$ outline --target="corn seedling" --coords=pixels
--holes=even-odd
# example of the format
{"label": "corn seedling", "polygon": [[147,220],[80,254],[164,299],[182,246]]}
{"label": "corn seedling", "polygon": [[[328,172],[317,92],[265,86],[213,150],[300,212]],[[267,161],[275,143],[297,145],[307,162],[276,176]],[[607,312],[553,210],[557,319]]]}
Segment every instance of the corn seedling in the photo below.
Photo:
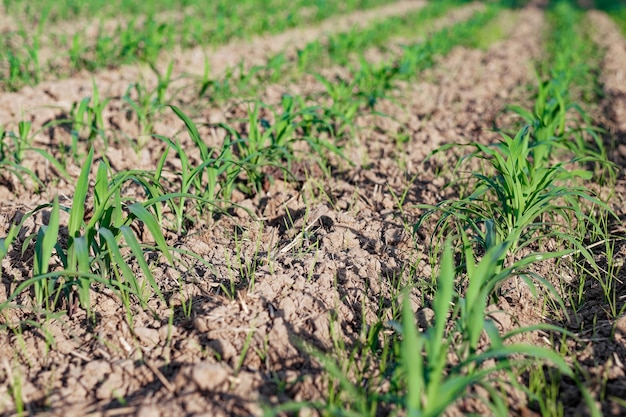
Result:
{"label": "corn seedling", "polygon": [[[567,150],[580,160],[585,158],[589,162],[594,162],[611,170],[615,169],[609,161],[600,136],[601,130],[591,125],[590,118],[579,104],[570,102],[565,92],[570,84],[563,84],[563,79],[552,79],[543,82],[539,80],[538,84],[539,88],[534,107],[532,112],[525,109],[520,106],[508,106],[511,110],[521,116],[526,124],[532,127],[532,151],[533,163],[537,169],[551,163],[548,159],[553,153],[553,147]],[[595,149],[590,147],[585,139],[589,137],[593,139]],[[578,118],[571,119],[569,115],[573,110]],[[577,126],[570,126],[579,119],[583,122]]]}
{"label": "corn seedling", "polygon": [[[231,147],[227,146],[217,150],[209,148],[202,139],[194,122],[183,112],[175,106],[169,106],[185,124],[188,135],[199,152],[201,163],[197,166],[192,166],[185,150],[177,139],[172,139],[159,135],[154,136],[168,145],[160,159],[154,175],[154,182],[159,183],[164,179],[164,167],[170,148],[175,151],[181,163],[181,171],[176,174],[180,182],[180,186],[175,193],[156,198],[162,202],[167,202],[175,216],[175,228],[180,233],[183,229],[183,224],[188,217],[185,213],[186,201],[192,199],[197,201],[196,209],[198,214],[203,213],[208,206],[210,211],[219,210],[220,202],[229,200],[232,192],[234,182],[241,172],[241,167],[233,158]],[[156,197],[156,192],[151,194]]]}
{"label": "corn seedling", "polygon": [[21,163],[24,157],[25,152],[30,148],[32,138],[29,134],[31,126],[31,122],[22,121],[18,123],[18,135],[11,131],[7,132],[0,125],[0,166],[4,171],[3,176],[9,173],[15,176],[23,186],[26,186],[25,177],[30,178],[37,188],[42,187],[43,183],[30,168],[24,167]]}
{"label": "corn seedling", "polygon": [[[147,87],[142,83],[137,82],[130,85],[127,89],[123,99],[130,107],[137,117],[139,131],[141,136],[148,137],[152,133],[154,120],[160,109],[166,105],[166,94],[172,82],[171,78],[173,69],[174,62],[171,61],[164,74],[160,73],[154,64],[150,64],[151,68],[157,79],[157,84],[153,91],[148,91]],[[146,139],[142,140],[138,138],[135,147],[136,153],[146,145]]]}
{"label": "corn seedling", "polygon": [[331,102],[330,106],[326,108],[327,117],[333,118],[334,131],[339,138],[347,132],[351,131],[354,120],[361,104],[356,98],[356,81],[347,82],[349,81],[339,80],[333,81],[319,74],[315,74],[316,79],[323,84],[326,90],[326,95],[330,98]]}
{"label": "corn seedling", "polygon": [[[479,263],[474,264],[473,255],[466,257],[466,271],[469,284],[465,296],[455,294],[455,268],[451,244],[447,242],[441,260],[441,266],[433,306],[435,320],[433,325],[420,334],[415,325],[414,315],[406,296],[403,305],[402,321],[401,364],[399,371],[404,375],[407,388],[405,402],[408,415],[421,416],[438,416],[465,395],[471,385],[484,383],[493,372],[517,369],[529,362],[546,362],[556,367],[563,375],[574,376],[567,364],[559,354],[547,348],[523,344],[510,344],[505,341],[514,334],[535,330],[535,328],[522,328],[501,337],[494,324],[485,314],[485,307],[496,282],[510,276],[515,269],[500,270],[499,264],[507,249],[507,244],[499,245],[488,250]],[[478,341],[483,332],[487,334],[489,342],[478,350]],[[450,349],[457,353],[458,363],[448,363]],[[593,403],[588,403],[593,414],[599,415]],[[497,409],[500,401],[494,398],[490,402]],[[487,360],[492,360],[492,365],[484,366]],[[548,325],[559,332],[564,330]],[[492,394],[497,394],[496,390],[491,390]],[[448,326],[452,321],[453,327]]]}
{"label": "corn seedling", "polygon": [[[224,146],[232,149],[232,154],[236,158],[235,162],[245,173],[247,177],[247,183],[238,183],[241,190],[247,193],[257,192],[261,190],[265,175],[262,168],[271,166],[281,170],[289,178],[294,177],[291,173],[291,164],[296,156],[295,151],[296,142],[305,142],[313,154],[319,157],[318,162],[323,169],[327,151],[343,158],[341,149],[328,140],[315,133],[320,131],[329,132],[329,122],[319,115],[321,109],[317,107],[307,107],[299,109],[296,100],[291,96],[284,96],[282,102],[282,112],[274,111],[275,124],[271,124],[260,115],[260,110],[269,107],[257,101],[249,111],[245,134],[225,123],[217,125],[226,131],[227,137]],[[305,135],[300,136],[299,131]]]}
{"label": "corn seedling", "polygon": [[[568,168],[568,164],[560,163],[545,167],[534,163],[529,142],[530,132],[529,128],[522,128],[513,139],[503,133],[501,143],[491,147],[476,143],[469,145],[477,149],[469,158],[478,158],[486,162],[493,171],[493,176],[474,172],[471,177],[475,180],[474,191],[467,197],[457,201],[446,201],[435,207],[430,207],[426,217],[435,211],[442,213],[437,227],[445,229],[451,226],[450,221],[460,220],[462,224],[459,228],[472,230],[481,246],[487,250],[491,247],[506,241],[512,242],[510,250],[513,255],[519,246],[533,237],[537,231],[549,224],[554,228],[562,228],[561,232],[554,231],[551,235],[557,235],[567,240],[571,230],[577,222],[593,223],[593,220],[584,213],[580,201],[585,201],[609,211],[608,206],[592,195],[590,191],[582,186],[571,185],[579,178],[586,179],[591,178],[591,173],[585,170]],[[419,227],[425,217],[415,226]],[[580,243],[576,249],[583,249]]]}
{"label": "corn seedling", "polygon": [[18,129],[17,134],[12,131],[6,131],[0,125],[0,168],[4,169],[5,173],[9,173],[15,176],[23,186],[26,186],[25,178],[30,178],[37,189],[41,188],[43,184],[42,180],[29,168],[23,165],[22,162],[28,153],[34,153],[38,154],[42,157],[65,179],[69,181],[70,177],[64,166],[60,162],[44,149],[37,148],[32,146],[34,139],[38,132],[31,132],[32,122],[24,121],[18,122]]}
{"label": "corn seedling", "polygon": [[375,65],[368,62],[362,57],[360,59],[360,69],[355,80],[358,90],[358,94],[366,104],[368,108],[373,110],[377,102],[382,99],[387,97],[389,91],[393,90],[393,81],[397,74],[396,68],[391,67],[387,65]]}
{"label": "corn seedling", "polygon": [[[92,165],[93,148],[89,153],[79,178],[71,207],[61,207],[57,197],[51,204],[38,207],[34,212],[50,208],[49,223],[41,227],[33,238],[35,242],[35,256],[33,276],[20,284],[0,308],[7,308],[16,296],[29,287],[34,288],[36,306],[51,310],[57,305],[60,296],[65,295],[69,312],[73,307],[73,288],[77,291],[80,306],[90,312],[90,292],[94,283],[99,283],[112,289],[127,303],[129,295],[134,295],[145,309],[149,295],[147,287],[142,284],[124,256],[121,241],[123,240],[142,272],[147,284],[156,295],[163,298],[145,258],[144,249],[157,250],[172,264],[174,260],[170,250],[154,217],[141,203],[124,204],[119,190],[125,181],[111,183],[108,178],[108,166],[103,162],[99,163],[93,194],[93,208],[87,216],[85,203],[89,189],[89,173]],[[138,241],[130,225],[140,221],[149,231],[156,244],[153,248]],[[69,217],[67,223],[67,237],[61,238],[61,212],[66,212]],[[54,253],[62,269],[50,270]]]}
{"label": "corn seedling", "polygon": [[103,112],[110,100],[109,98],[101,99],[97,86],[94,79],[93,84],[93,96],[84,98],[79,102],[74,104],[70,112],[70,116],[72,143],[72,156],[77,160],[81,159],[78,153],[78,141],[85,140],[91,143],[98,137],[102,139],[105,145],[108,144],[104,130],[104,121]]}

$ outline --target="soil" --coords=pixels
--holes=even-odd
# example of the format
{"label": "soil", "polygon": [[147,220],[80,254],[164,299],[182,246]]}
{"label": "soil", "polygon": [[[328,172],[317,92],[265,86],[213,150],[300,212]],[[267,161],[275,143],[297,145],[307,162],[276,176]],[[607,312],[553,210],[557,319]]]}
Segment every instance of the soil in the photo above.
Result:
{"label": "soil", "polygon": [[[502,111],[508,103],[530,105],[535,78],[533,62],[542,56],[543,11],[533,7],[509,13],[505,38],[483,51],[457,47],[414,82],[401,85],[396,96],[379,101],[377,111],[390,117],[366,114],[357,117],[358,133],[346,147],[347,159],[358,163],[354,166],[335,160],[331,177],[304,163],[298,183],[281,181],[277,175],[257,196],[234,195],[239,207],[226,216],[196,224],[185,234],[168,233],[169,244],[202,256],[204,262],[174,269],[158,262],[153,269],[167,301],[151,300],[151,314],[134,305],[130,324],[125,306],[105,288],[93,293],[93,319],[82,310],[63,305],[55,315],[37,315],[25,309],[4,311],[5,330],[0,335],[0,413],[12,415],[17,408],[7,387],[19,379],[25,408],[30,414],[74,416],[261,415],[264,409],[291,401],[314,401],[328,396],[329,379],[313,350],[334,354],[337,344],[345,344],[347,353],[364,341],[364,330],[382,320],[397,318],[391,303],[410,276],[429,284],[432,278],[427,230],[412,236],[412,227],[420,213],[417,204],[435,204],[458,192],[446,187],[456,155],[424,161],[441,144],[476,141],[489,144],[498,139],[492,128],[514,123],[512,115]],[[626,321],[607,316],[599,284],[587,281],[585,288],[586,301],[567,324],[580,336],[570,348],[595,382],[594,393],[626,398]],[[0,95],[0,120],[10,130],[23,116],[34,123],[36,145],[50,148],[69,137],[62,127],[38,130],[48,122],[64,117],[75,102],[92,93],[91,75],[84,74],[68,80],[48,81],[38,86]],[[106,110],[113,141],[103,150],[116,170],[132,167],[153,169],[163,149],[160,142],[148,140],[138,153],[123,138],[140,139],[135,122],[124,122],[121,97],[129,84],[140,77],[153,85],[157,81],[143,67],[128,67],[98,72],[94,77],[101,95],[113,98]],[[250,66],[279,51],[290,51],[327,33],[420,7],[425,3],[407,1],[274,36],[229,45],[208,53],[218,74],[244,57]],[[619,49],[602,64],[607,127],[622,141],[626,115],[620,58],[626,51],[626,42],[602,14],[595,12],[589,16],[604,47]],[[68,205],[73,184],[63,180],[30,153],[24,163],[37,171],[48,187],[38,194],[13,179],[0,184],[0,236],[5,234],[11,220],[58,194]],[[502,331],[546,321],[544,307],[521,282],[511,280],[502,289],[509,295],[501,298],[494,313]],[[12,251],[2,262],[1,302],[29,275],[33,249]],[[247,109],[238,103],[229,103],[223,108],[205,107],[194,117],[200,122],[237,121]],[[258,97],[267,104],[278,104],[282,93],[320,90],[320,83],[308,77],[295,86],[268,86]],[[206,50],[176,51],[175,77],[202,67]],[[162,113],[153,126],[158,133],[188,141],[181,121]],[[423,321],[432,318],[427,291],[417,287],[410,296],[415,312]],[[536,416],[537,406],[513,389],[509,406],[515,415]],[[563,380],[560,397],[567,399],[568,415],[582,404],[574,385]],[[448,415],[488,412],[479,400],[460,402]],[[623,217],[624,179],[620,176],[615,200],[617,214]],[[604,414],[615,415],[626,412],[616,401],[602,401]],[[549,347],[545,334],[533,332],[523,340]],[[542,267],[550,278],[569,271],[553,264]],[[626,245],[616,244],[616,260],[626,256]],[[26,224],[28,232],[45,220],[38,217]],[[22,294],[15,302],[30,305],[30,294]],[[210,141],[215,139],[209,129],[200,132]],[[619,291],[618,308],[623,304],[626,291]],[[327,71],[341,74],[341,67]],[[76,176],[81,167],[69,169]]]}

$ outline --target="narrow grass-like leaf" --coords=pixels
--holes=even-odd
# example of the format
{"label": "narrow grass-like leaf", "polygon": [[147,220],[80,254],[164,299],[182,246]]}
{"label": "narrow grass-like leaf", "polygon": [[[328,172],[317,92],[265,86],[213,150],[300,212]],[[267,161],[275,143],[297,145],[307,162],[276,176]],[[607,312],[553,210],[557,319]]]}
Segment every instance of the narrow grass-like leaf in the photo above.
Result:
{"label": "narrow grass-like leaf", "polygon": [[427,398],[435,398],[444,374],[444,369],[447,362],[448,345],[445,341],[445,332],[448,321],[453,295],[455,279],[455,270],[451,242],[446,242],[441,259],[437,290],[433,303],[434,319],[434,328],[429,329],[427,335],[428,339],[425,345],[428,362],[428,375]]}
{"label": "narrow grass-like leaf", "polygon": [[161,252],[169,262],[171,266],[175,263],[170,252],[170,247],[168,246],[160,226],[156,221],[153,215],[140,203],[133,203],[128,206],[129,211],[141,221],[144,223],[150,232]]}
{"label": "narrow grass-like leaf", "polygon": [[89,175],[92,163],[94,152],[93,146],[91,147],[83,166],[77,182],[72,202],[72,206],[68,223],[68,233],[71,238],[76,237],[78,234],[84,221],[85,204],[89,185]]}
{"label": "narrow grass-like leaf", "polygon": [[89,249],[89,244],[84,236],[80,236],[73,239],[73,252],[74,252],[78,262],[78,267],[77,271],[79,275],[78,280],[78,288],[79,300],[82,308],[84,308],[88,313],[90,310],[90,291],[91,281],[87,276],[92,272],[91,267]]}
{"label": "narrow grass-like leaf", "polygon": [[424,339],[419,336],[416,326],[414,316],[409,298],[409,291],[405,292],[402,307],[402,334],[401,355],[403,367],[406,373],[407,383],[407,390],[406,405],[409,415],[416,415],[422,407],[422,396],[425,388],[423,379],[424,369],[422,354],[424,343]]}
{"label": "narrow grass-like leaf", "polygon": [[128,285],[134,294],[136,294],[143,308],[146,308],[146,301],[142,294],[141,288],[134,273],[128,264],[127,264],[122,255],[117,241],[111,231],[105,228],[99,228],[98,232],[105,240],[107,245],[106,247],[109,254],[113,260],[117,269],[121,272],[121,277],[125,278],[123,283],[119,283],[120,289],[122,284]]}
{"label": "narrow grass-like leaf", "polygon": [[98,169],[96,175],[96,179],[94,189],[94,213],[98,213],[100,210],[100,208],[108,203],[109,192],[108,191],[109,187],[107,171],[107,165],[102,161],[98,164]]}
{"label": "narrow grass-like leaf", "polygon": [[41,239],[38,238],[35,246],[34,269],[34,275],[46,274],[48,271],[49,265],[53,250],[58,238],[60,209],[59,206],[58,196],[55,196],[53,201],[47,227],[43,226],[40,230],[41,235]]}
{"label": "narrow grass-like leaf", "polygon": [[[47,226],[43,226],[39,229],[35,246],[35,253],[33,261],[33,276],[45,275],[49,271],[49,266],[53,251],[57,242],[59,227],[59,215],[60,211],[59,207],[58,196],[55,196],[52,205],[49,220]],[[46,297],[50,295],[48,291],[48,282],[44,280],[35,282],[34,286],[35,298],[38,305],[42,306]]]}
{"label": "narrow grass-like leaf", "polygon": [[140,244],[133,232],[128,226],[122,226],[120,230],[124,238],[134,255],[145,277],[148,281],[154,292],[164,303],[165,299],[144,257],[145,256]]}

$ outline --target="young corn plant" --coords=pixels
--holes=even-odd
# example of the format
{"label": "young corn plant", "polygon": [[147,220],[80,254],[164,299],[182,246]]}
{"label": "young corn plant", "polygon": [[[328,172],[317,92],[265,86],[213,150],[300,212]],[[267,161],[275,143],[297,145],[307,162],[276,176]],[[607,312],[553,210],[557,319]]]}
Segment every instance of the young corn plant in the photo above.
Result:
{"label": "young corn plant", "polygon": [[2,177],[8,173],[16,177],[23,186],[26,186],[25,178],[27,177],[31,179],[37,188],[42,187],[43,183],[32,170],[26,167],[21,164],[25,153],[31,146],[32,138],[29,134],[31,127],[31,122],[22,121],[18,123],[18,133],[10,132],[6,132],[2,126],[0,126],[0,167],[4,171]]}
{"label": "young corn plant", "polygon": [[[538,91],[532,111],[526,110],[521,106],[513,105],[507,107],[521,117],[532,129],[532,152],[533,162],[536,167],[542,167],[550,163],[549,158],[555,149],[561,149],[566,150],[580,160],[585,159],[609,170],[615,169],[607,159],[607,153],[601,138],[602,130],[592,125],[591,118],[578,103],[572,102],[567,91],[572,84],[565,82],[565,77],[552,78],[547,81],[541,81],[538,74]],[[593,147],[588,143],[587,138],[591,138],[593,142]]]}
{"label": "young corn plant", "polygon": [[358,94],[365,102],[368,108],[373,110],[377,102],[382,99],[387,97],[389,91],[391,91],[394,87],[393,81],[397,74],[397,68],[391,67],[387,65],[375,65],[368,62],[362,57],[360,59],[360,69],[357,75],[356,82],[358,89]]}
{"label": "young corn plant", "polygon": [[362,103],[357,96],[357,83],[356,79],[349,82],[342,80],[333,81],[319,74],[314,75],[318,81],[323,84],[326,90],[326,94],[331,100],[331,105],[325,108],[326,117],[333,120],[334,131],[337,137],[341,137],[354,129],[354,120]]}
{"label": "young corn plant", "polygon": [[[339,158],[345,159],[342,148],[336,145],[334,132],[331,121],[324,117],[325,111],[321,106],[314,106],[306,105],[303,97],[283,95],[280,109],[274,111],[275,123],[270,127],[274,132],[272,136],[275,146],[285,149],[297,159],[300,152],[305,152],[307,157],[315,156],[320,167],[324,169],[327,155],[332,154]],[[297,141],[306,144],[307,151],[297,148]],[[312,154],[307,152],[311,150]]]}
{"label": "young corn plant", "polygon": [[[319,158],[318,162],[323,166],[327,151],[343,158],[343,151],[330,140],[323,138],[320,132],[329,132],[329,122],[319,115],[323,110],[318,107],[309,107],[299,108],[301,104],[291,96],[287,95],[282,100],[282,111],[276,111],[261,103],[255,103],[254,107],[249,111],[246,132],[240,132],[228,124],[220,123],[218,126],[225,130],[228,135],[224,146],[232,148],[237,163],[247,176],[247,183],[240,183],[239,186],[245,193],[260,192],[265,176],[263,171],[264,167],[272,166],[278,168],[289,178],[294,177],[291,173],[291,166],[296,156],[296,144],[301,141]],[[260,115],[261,108],[269,108],[274,114],[275,123],[271,123]]]}
{"label": "young corn plant", "polygon": [[257,192],[261,190],[264,175],[262,171],[263,167],[277,165],[277,162],[283,160],[290,164],[294,156],[287,145],[292,140],[295,128],[288,120],[278,126],[271,127],[267,120],[261,118],[259,112],[261,104],[256,102],[254,106],[248,113],[247,134],[241,134],[229,125],[223,124],[219,125],[227,132],[227,141],[232,148],[238,162],[248,177],[249,185],[253,188],[248,190],[248,185],[242,184],[243,189],[248,193]]}
{"label": "young corn plant", "polygon": [[283,68],[287,61],[284,51],[268,58],[266,65],[262,66],[259,75],[259,80],[264,83],[276,83],[280,81],[281,76],[285,71]]}
{"label": "young corn plant", "polygon": [[[416,225],[418,229],[425,219],[436,212],[441,214],[437,224],[437,232],[464,230],[470,229],[476,241],[485,250],[507,241],[511,243],[509,251],[513,255],[530,241],[549,236],[556,236],[571,243],[578,250],[588,255],[588,251],[582,245],[582,237],[572,237],[571,232],[578,223],[594,224],[594,220],[582,208],[581,201],[585,201],[610,212],[609,207],[584,186],[576,185],[577,180],[591,178],[591,173],[583,169],[570,168],[570,164],[575,166],[580,160],[541,166],[535,163],[532,153],[542,146],[551,146],[538,144],[534,148],[530,146],[531,129],[524,127],[512,138],[503,133],[501,142],[491,147],[478,143],[469,144],[476,150],[466,158],[462,159],[460,163],[472,158],[478,158],[484,162],[493,174],[471,173],[473,192],[463,199],[445,201],[435,206],[422,206],[429,209]],[[543,233],[548,226],[553,230],[547,234]],[[440,150],[450,148],[446,146]]]}
{"label": "young corn plant", "polygon": [[[1,306],[0,310],[11,307],[13,300],[25,290],[33,287],[35,307],[54,311],[61,299],[65,300],[69,313],[74,312],[79,304],[84,310],[91,311],[90,295],[96,283],[106,286],[115,292],[126,306],[130,316],[130,296],[136,297],[144,309],[152,292],[163,300],[159,287],[145,258],[145,250],[155,251],[163,255],[170,264],[174,263],[171,249],[167,244],[155,216],[140,202],[126,203],[121,194],[121,188],[125,181],[111,182],[108,177],[108,166],[102,160],[98,166],[93,193],[93,208],[87,212],[85,203],[89,190],[89,175],[93,160],[93,147],[89,152],[77,183],[71,207],[61,206],[57,197],[51,203],[36,208],[28,216],[49,209],[50,213],[48,223],[40,227],[38,232],[25,241],[24,246],[34,240],[35,252],[32,277],[19,284],[15,290]],[[131,226],[139,223],[146,228],[155,244],[140,243]],[[138,277],[131,267],[131,258],[137,263],[143,275],[143,280]],[[68,220],[62,227],[62,213],[66,213]],[[132,175],[127,175],[127,179],[132,179]]]}
{"label": "young corn plant", "polygon": [[[513,335],[538,329],[537,327],[518,329],[501,336],[492,319],[487,316],[486,309],[490,294],[498,283],[512,275],[515,268],[500,269],[501,259],[506,256],[508,243],[498,245],[489,249],[477,264],[470,248],[466,253],[466,278],[468,285],[464,295],[455,292],[456,270],[451,243],[447,241],[442,254],[437,288],[433,302],[434,324],[421,333],[416,327],[414,314],[407,296],[403,303],[401,326],[397,326],[402,336],[400,347],[400,366],[397,372],[402,376],[406,389],[403,399],[408,416],[438,416],[469,394],[467,389],[473,385],[482,385],[491,397],[482,399],[495,415],[501,415],[505,400],[499,397],[502,393],[493,386],[490,376],[499,371],[512,371],[523,368],[527,364],[541,362],[556,366],[563,375],[574,377],[573,373],[560,355],[550,349],[521,343],[510,344],[507,340]],[[554,326],[540,326],[556,331],[564,331]],[[487,335],[487,342],[478,343],[482,335]],[[594,409],[593,402],[588,403]],[[451,363],[450,357],[456,358]]]}
{"label": "young corn plant", "polygon": [[65,179],[70,181],[70,177],[65,168],[60,162],[44,149],[33,147],[32,144],[37,132],[31,132],[32,123],[27,121],[20,121],[18,125],[17,133],[11,131],[7,131],[0,125],[0,167],[4,171],[0,177],[8,173],[15,176],[22,186],[26,186],[26,178],[30,178],[37,191],[43,186],[43,181],[36,175],[34,171],[23,165],[22,162],[28,153],[34,153],[38,154],[42,157]]}
{"label": "young corn plant", "polygon": [[107,145],[107,140],[104,128],[104,117],[103,112],[111,98],[101,99],[97,86],[94,79],[93,84],[93,96],[84,98],[79,102],[74,104],[70,112],[70,116],[72,143],[71,149],[73,157],[77,160],[81,160],[81,155],[79,155],[79,141],[84,140],[91,144],[98,137],[102,139],[105,145]]}
{"label": "young corn plant", "polygon": [[[154,90],[149,90],[144,84],[137,82],[130,85],[122,98],[130,107],[137,117],[139,131],[142,137],[148,137],[152,132],[155,117],[157,116],[159,110],[166,105],[166,94],[172,82],[172,74],[174,62],[172,60],[163,74],[156,68],[154,64],[150,64],[152,71],[157,76],[157,84]],[[135,150],[138,151],[144,147],[146,140],[139,140],[138,138]]]}
{"label": "young corn plant", "polygon": [[[0,265],[4,259],[8,254],[17,238],[25,223],[30,217],[30,215],[26,214],[17,222],[11,223],[4,237],[0,238]],[[2,267],[0,266],[0,280],[2,277]]]}
{"label": "young corn plant", "polygon": [[[168,145],[160,159],[152,180],[142,181],[144,188],[151,187],[151,183],[162,184],[168,180],[164,174],[165,165],[170,149],[176,153],[181,165],[181,170],[174,175],[179,183],[173,193],[161,195],[155,192],[150,192],[152,202],[165,202],[175,216],[175,228],[179,234],[185,229],[184,225],[189,221],[193,221],[191,214],[200,215],[206,211],[212,212],[222,210],[221,203],[229,201],[232,193],[235,181],[239,176],[242,169],[240,164],[236,162],[230,146],[225,146],[220,149],[212,149],[208,147],[201,137],[196,125],[182,110],[175,106],[169,106],[184,123],[188,134],[199,153],[201,161],[199,165],[193,166],[187,154],[188,150],[184,149],[179,140],[157,135],[153,136]],[[188,210],[187,201],[195,201],[195,210]]]}
{"label": "young corn plant", "polygon": [[36,28],[25,28],[23,23],[19,23],[20,27],[17,31],[10,31],[4,34],[1,46],[5,52],[6,51],[0,62],[3,67],[8,66],[8,75],[4,74],[0,75],[0,81],[10,90],[16,91],[25,85],[34,85],[41,81],[43,70],[40,58],[41,41],[43,28],[43,19]]}

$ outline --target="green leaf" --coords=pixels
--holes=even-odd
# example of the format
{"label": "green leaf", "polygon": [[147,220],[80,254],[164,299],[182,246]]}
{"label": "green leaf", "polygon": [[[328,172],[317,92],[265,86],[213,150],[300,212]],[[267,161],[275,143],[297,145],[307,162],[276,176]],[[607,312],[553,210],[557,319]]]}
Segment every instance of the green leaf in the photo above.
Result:
{"label": "green leaf", "polygon": [[424,340],[418,333],[415,322],[415,318],[411,307],[410,298],[410,293],[406,291],[404,297],[402,315],[402,338],[401,349],[402,364],[407,376],[407,385],[406,404],[409,415],[417,415],[418,411],[422,408],[422,396],[424,387],[423,370],[424,366],[422,356]]}
{"label": "green leaf", "polygon": [[73,199],[68,226],[68,233],[70,237],[77,237],[84,220],[85,205],[89,184],[89,175],[92,163],[95,148],[91,147],[78,179]]}
{"label": "green leaf", "polygon": [[[33,261],[33,276],[39,276],[47,274],[49,269],[50,260],[52,256],[52,252],[58,240],[59,220],[59,207],[58,196],[55,196],[53,202],[48,224],[40,227],[37,234],[37,239],[35,243],[35,253]],[[39,306],[42,306],[46,297],[50,295],[49,289],[54,285],[46,279],[34,282],[35,300]]]}
{"label": "green leaf", "polygon": [[98,232],[105,240],[107,244],[106,247],[114,265],[118,268],[121,273],[121,276],[124,278],[124,282],[120,282],[116,285],[122,288],[129,285],[133,293],[138,296],[139,300],[144,308],[146,306],[145,301],[141,295],[141,289],[134,273],[122,256],[119,246],[112,232],[105,228],[99,228]]}
{"label": "green leaf", "polygon": [[88,276],[92,273],[89,252],[89,245],[84,236],[83,236],[73,238],[73,251],[78,262],[78,270],[79,275],[78,280],[78,286],[79,300],[81,305],[88,313],[90,310],[90,291],[91,281]]}
{"label": "green leaf", "polygon": [[444,340],[446,327],[448,324],[448,318],[454,294],[455,270],[452,248],[449,240],[445,245],[440,264],[441,266],[435,298],[433,303],[435,324],[434,329],[429,329],[426,347],[428,361],[427,398],[431,399],[437,396],[444,373],[444,369],[447,361],[448,349],[448,345]]}
{"label": "green leaf", "polygon": [[96,176],[96,180],[94,190],[94,213],[100,211],[100,208],[107,204],[109,195],[108,190],[108,181],[107,168],[106,164],[102,161],[100,161],[97,172]]}
{"label": "green leaf", "polygon": [[153,289],[155,293],[165,303],[165,299],[159,288],[157,283],[144,257],[144,253],[137,239],[132,230],[127,226],[121,226],[120,230],[125,240],[131,249],[144,275]]}
{"label": "green leaf", "polygon": [[52,253],[52,252],[58,239],[59,223],[59,215],[60,211],[59,207],[58,196],[55,197],[52,204],[52,208],[47,226],[42,226],[39,231],[39,235],[35,245],[34,270],[32,274],[37,275],[47,274]]}
{"label": "green leaf", "polygon": [[153,215],[140,203],[134,203],[128,206],[129,211],[138,219],[144,223],[150,232],[161,252],[167,259],[170,263],[171,266],[175,263],[170,252],[170,248],[167,243],[162,233],[160,225],[156,221]]}

